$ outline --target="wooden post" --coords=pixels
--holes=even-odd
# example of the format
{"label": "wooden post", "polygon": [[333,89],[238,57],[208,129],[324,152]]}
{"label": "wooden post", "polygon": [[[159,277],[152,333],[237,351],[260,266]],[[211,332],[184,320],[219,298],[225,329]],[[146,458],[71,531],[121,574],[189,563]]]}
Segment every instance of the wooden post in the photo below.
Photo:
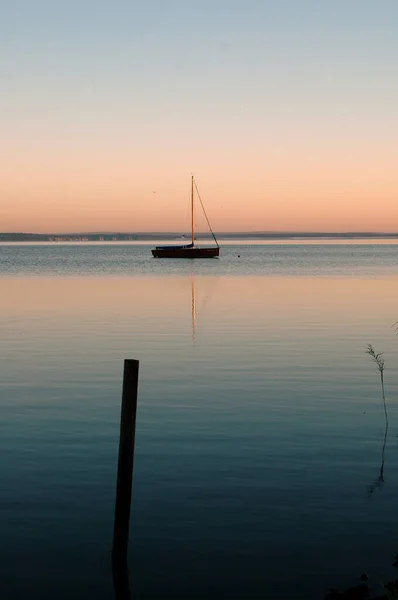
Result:
{"label": "wooden post", "polygon": [[138,382],[139,360],[125,359],[124,364],[123,386],[121,414],[117,481],[112,559],[114,580],[116,596],[120,598],[130,598],[128,582],[127,558],[132,488],[134,456]]}

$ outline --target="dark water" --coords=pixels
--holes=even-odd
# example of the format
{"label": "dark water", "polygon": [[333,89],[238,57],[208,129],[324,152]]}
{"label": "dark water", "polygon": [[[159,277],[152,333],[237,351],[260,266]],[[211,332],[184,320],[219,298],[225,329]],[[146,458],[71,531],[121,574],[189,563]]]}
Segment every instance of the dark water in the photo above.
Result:
{"label": "dark water", "polygon": [[[123,361],[127,357],[140,359],[140,383],[129,563],[133,598],[322,598],[327,588],[354,585],[363,570],[376,582],[397,576],[391,564],[398,547],[398,447],[397,442],[398,340],[392,325],[398,318],[398,245],[247,245],[223,247],[220,261],[163,261],[150,258],[150,246],[120,245],[0,245],[0,385],[1,559],[1,598],[113,598],[110,564]],[[378,374],[365,352],[368,342],[386,354],[386,392],[390,423],[385,454],[384,481],[374,489],[380,472],[384,422]]]}

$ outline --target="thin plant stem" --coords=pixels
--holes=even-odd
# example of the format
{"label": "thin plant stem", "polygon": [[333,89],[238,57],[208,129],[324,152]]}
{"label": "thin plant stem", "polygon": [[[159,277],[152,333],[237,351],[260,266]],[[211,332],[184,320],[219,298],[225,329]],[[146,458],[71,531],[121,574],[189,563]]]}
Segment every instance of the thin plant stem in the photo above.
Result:
{"label": "thin plant stem", "polygon": [[383,370],[381,371],[380,372],[381,383],[382,395],[383,403],[385,415],[386,427],[386,432],[387,434],[388,426],[388,415],[386,405],[385,393],[384,386],[384,374]]}
{"label": "thin plant stem", "polygon": [[367,352],[371,357],[374,363],[375,363],[380,374],[382,398],[384,409],[386,422],[386,426],[388,429],[388,418],[386,405],[384,383],[384,376],[385,362],[383,357],[383,353],[376,353],[370,343],[367,348]]}
{"label": "thin plant stem", "polygon": [[380,375],[381,393],[385,417],[385,430],[382,451],[380,471],[378,478],[369,486],[368,495],[371,496],[377,487],[378,489],[384,481],[384,471],[385,451],[388,428],[388,417],[385,394],[384,379],[384,374],[385,362],[383,357],[383,353],[376,353],[370,343],[367,348],[367,352],[371,357],[373,361],[376,365]]}

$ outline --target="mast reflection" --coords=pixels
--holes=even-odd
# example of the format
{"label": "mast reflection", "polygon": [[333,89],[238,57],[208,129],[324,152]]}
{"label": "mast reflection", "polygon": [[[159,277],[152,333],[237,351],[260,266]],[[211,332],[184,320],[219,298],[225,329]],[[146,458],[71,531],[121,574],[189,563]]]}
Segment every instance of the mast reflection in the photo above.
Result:
{"label": "mast reflection", "polygon": [[196,296],[195,279],[193,276],[191,279],[191,316],[192,338],[194,345],[196,341]]}

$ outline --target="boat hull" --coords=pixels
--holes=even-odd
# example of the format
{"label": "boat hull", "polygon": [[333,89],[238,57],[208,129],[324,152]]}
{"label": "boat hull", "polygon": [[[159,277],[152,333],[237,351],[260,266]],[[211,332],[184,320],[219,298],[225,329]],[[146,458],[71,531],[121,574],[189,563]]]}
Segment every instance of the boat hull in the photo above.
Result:
{"label": "boat hull", "polygon": [[156,248],[152,250],[152,255],[157,258],[184,258],[188,259],[207,258],[215,258],[219,257],[219,247],[211,248],[169,248],[163,247],[161,248]]}

